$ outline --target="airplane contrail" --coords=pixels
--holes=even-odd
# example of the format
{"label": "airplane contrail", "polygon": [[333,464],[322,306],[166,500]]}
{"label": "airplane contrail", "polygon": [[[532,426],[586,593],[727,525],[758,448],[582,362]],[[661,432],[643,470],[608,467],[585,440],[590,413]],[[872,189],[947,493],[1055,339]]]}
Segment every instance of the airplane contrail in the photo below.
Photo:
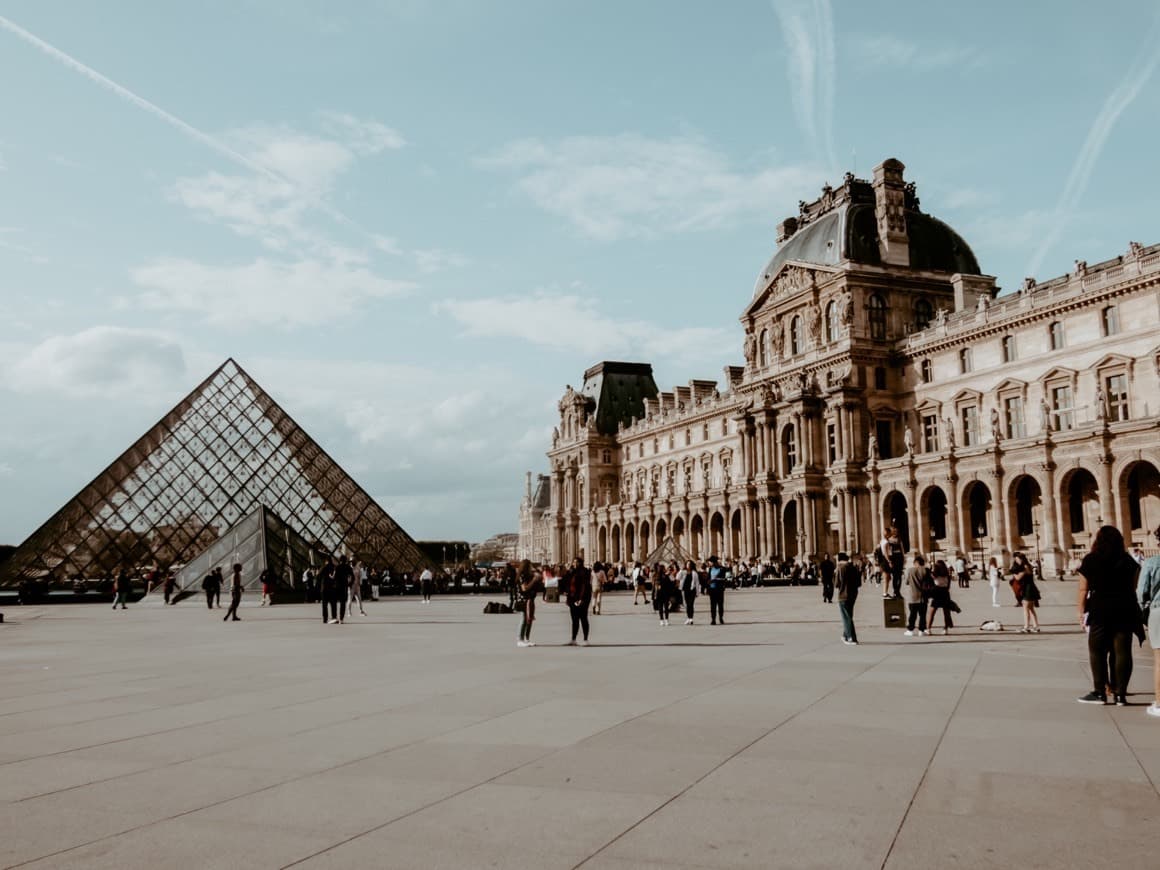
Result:
{"label": "airplane contrail", "polygon": [[[297,186],[283,176],[231,147],[217,138],[203,131],[104,75],[30,32],[4,16],[0,16],[0,28],[6,30],[50,57],[128,102],[156,117],[195,141],[199,142],[223,157],[253,172],[297,190]],[[332,218],[373,240],[376,236],[324,201],[315,197],[305,196],[304,199]]]}
{"label": "airplane contrail", "polygon": [[834,170],[838,167],[833,144],[833,112],[836,75],[832,10],[829,0],[772,0],[772,6],[781,26],[788,55],[789,73],[793,89],[791,95],[798,122],[811,147],[829,163],[829,169]]}
{"label": "airplane contrail", "polygon": [[1095,165],[1116,122],[1136,98],[1154,72],[1160,60],[1160,50],[1157,39],[1160,22],[1158,17],[1145,43],[1146,47],[1116,86],[1106,98],[1089,131],[1073,164],[1054,212],[1054,222],[1028,264],[1026,275],[1035,276],[1047,254],[1059,238],[1069,214],[1073,212],[1085,192]]}

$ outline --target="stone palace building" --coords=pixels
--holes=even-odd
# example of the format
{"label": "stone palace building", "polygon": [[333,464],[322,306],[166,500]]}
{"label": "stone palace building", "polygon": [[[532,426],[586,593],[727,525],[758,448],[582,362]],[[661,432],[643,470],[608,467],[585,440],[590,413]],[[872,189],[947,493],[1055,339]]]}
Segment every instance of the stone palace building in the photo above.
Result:
{"label": "stone palace building", "polygon": [[1040,284],[1028,277],[1017,291],[999,296],[994,278],[983,274],[968,244],[952,228],[920,210],[916,187],[904,179],[904,165],[891,158],[876,167],[870,182],[851,175],[778,225],[778,248],[761,272],[742,316],[745,364],[726,367],[724,381],[695,380],[666,392],[657,389],[649,363],[601,362],[586,371],[579,391],[568,387],[559,404],[559,423],[548,452],[549,474],[522,503],[520,555],[562,562],[576,555],[619,562],[642,559],[669,535],[696,557],[800,557],[835,551],[869,552],[892,525],[908,550],[1008,557],[1019,549],[1043,560],[1045,574],[1058,574],[1104,522],[1117,525],[1132,542],[1151,546],[1149,531],[1160,523],[1160,247],[1131,243],[1125,253]]}

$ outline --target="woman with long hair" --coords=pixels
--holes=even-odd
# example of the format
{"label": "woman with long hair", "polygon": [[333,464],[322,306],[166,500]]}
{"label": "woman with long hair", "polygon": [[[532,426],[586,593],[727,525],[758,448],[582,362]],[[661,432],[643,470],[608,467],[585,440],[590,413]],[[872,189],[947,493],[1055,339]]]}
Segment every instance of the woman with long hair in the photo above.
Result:
{"label": "woman with long hair", "polygon": [[593,599],[592,614],[601,614],[603,591],[608,579],[604,565],[599,561],[593,562],[592,571]]}
{"label": "woman with long hair", "polygon": [[530,647],[535,645],[531,640],[530,635],[535,616],[535,600],[537,595],[543,591],[544,587],[541,573],[537,570],[533,570],[530,561],[524,560],[520,565],[517,572],[518,594],[518,605],[522,611],[523,615],[517,647]]}
{"label": "woman with long hair", "polygon": [[654,608],[658,613],[660,625],[665,626],[669,625],[668,618],[672,602],[673,580],[669,575],[664,565],[658,562],[654,565],[652,573],[653,583],[653,596]]}
{"label": "woman with long hair", "polygon": [[[1148,715],[1160,718],[1160,555],[1155,555],[1146,560],[1142,567],[1137,592],[1139,606],[1148,613],[1148,634],[1154,657],[1154,701],[1147,709]],[[1160,526],[1154,532],[1155,541],[1160,545]]]}
{"label": "woman with long hair", "polygon": [[953,626],[953,620],[951,614],[950,583],[950,571],[944,560],[937,559],[931,572],[933,584],[930,596],[930,610],[927,623],[932,634],[934,630],[934,619],[938,610],[942,608],[944,625],[943,634],[947,635]]}
{"label": "woman with long hair", "polygon": [[1087,628],[1089,660],[1094,690],[1078,699],[1081,703],[1106,704],[1109,684],[1113,690],[1115,704],[1125,706],[1128,685],[1133,669],[1131,640],[1134,633],[1143,642],[1144,633],[1136,592],[1136,578],[1140,566],[1126,551],[1122,534],[1113,526],[1103,526],[1097,532],[1090,551],[1083,559],[1079,569],[1079,587],[1077,599],[1078,621]]}
{"label": "woman with long hair", "polygon": [[999,591],[1001,583],[1001,572],[996,557],[992,556],[988,562],[987,571],[987,576],[992,594],[992,603],[993,607],[1001,607],[999,600]]}
{"label": "woman with long hair", "polygon": [[700,579],[693,560],[687,560],[683,571],[678,575],[686,611],[685,625],[694,625],[694,609],[695,601],[700,585]]}
{"label": "woman with long hair", "polygon": [[1037,607],[1041,597],[1040,592],[1036,583],[1032,566],[1026,556],[1022,553],[1014,553],[1011,569],[1013,580],[1013,584],[1019,586],[1021,604],[1024,614],[1024,623],[1020,633],[1039,633],[1040,627],[1037,612]]}

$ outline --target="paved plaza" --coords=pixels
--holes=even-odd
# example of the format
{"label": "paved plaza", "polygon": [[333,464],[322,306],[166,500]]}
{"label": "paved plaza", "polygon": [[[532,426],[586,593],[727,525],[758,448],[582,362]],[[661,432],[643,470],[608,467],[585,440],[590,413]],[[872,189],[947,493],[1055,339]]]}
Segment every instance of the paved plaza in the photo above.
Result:
{"label": "paved plaza", "polygon": [[997,614],[1012,629],[1021,624],[1014,606],[992,609],[985,585],[957,591],[963,627],[946,638],[912,639],[882,627],[882,599],[872,587],[858,602],[860,647],[843,646],[836,605],[823,605],[817,588],[742,590],[729,595],[726,626],[682,626],[682,613],[665,629],[626,593],[607,596],[604,614],[593,618],[592,647],[567,647],[567,608],[542,604],[532,649],[516,649],[518,616],[481,614],[484,597],[383,599],[345,625],[323,626],[313,606],[242,607],[243,622],[227,624],[194,599],[178,606],[7,608],[0,643],[0,866],[71,868],[586,868],[590,870],[653,868],[1054,868],[1151,865],[1160,817],[1160,723],[1144,715],[1152,678],[1150,650],[1137,650],[1132,706],[1099,708],[1074,702],[1089,686],[1084,637],[1073,625],[1075,583],[1044,583],[1043,634],[984,634],[975,627]]}

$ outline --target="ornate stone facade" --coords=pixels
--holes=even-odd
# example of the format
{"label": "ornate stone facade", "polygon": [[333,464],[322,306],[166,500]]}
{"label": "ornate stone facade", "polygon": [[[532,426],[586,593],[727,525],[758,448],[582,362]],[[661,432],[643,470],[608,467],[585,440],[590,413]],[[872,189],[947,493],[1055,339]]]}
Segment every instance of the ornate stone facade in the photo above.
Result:
{"label": "ornate stone facade", "polygon": [[[580,393],[569,388],[560,404],[560,425],[549,453],[552,502],[541,518],[555,562],[578,554],[617,562],[641,559],[668,534],[697,557],[811,556],[840,549],[868,552],[892,524],[909,548],[930,552],[1008,555],[1018,549],[1041,558],[1048,573],[1061,571],[1102,523],[1114,523],[1134,542],[1150,544],[1146,530],[1160,524],[1160,247],[1132,243],[1126,254],[1041,284],[1029,279],[1015,292],[998,297],[994,278],[981,274],[970,248],[952,229],[920,211],[915,186],[904,182],[902,163],[888,159],[867,182],[851,176],[778,226],[779,245],[743,314],[745,366],[726,368],[724,386],[705,380],[659,393],[646,364],[603,363],[588,371]],[[612,371],[635,382],[636,405],[606,388]]]}

